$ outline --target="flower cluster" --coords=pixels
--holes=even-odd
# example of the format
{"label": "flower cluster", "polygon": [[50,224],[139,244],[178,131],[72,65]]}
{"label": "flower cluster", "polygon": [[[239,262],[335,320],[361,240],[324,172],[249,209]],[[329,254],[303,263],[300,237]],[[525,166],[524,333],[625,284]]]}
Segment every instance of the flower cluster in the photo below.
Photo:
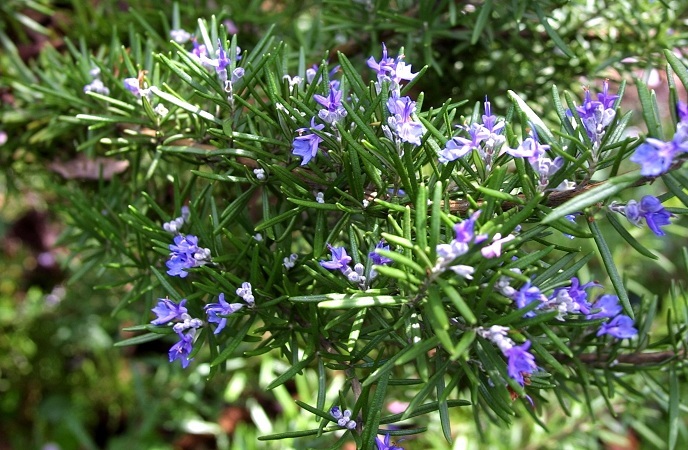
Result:
{"label": "flower cluster", "polygon": [[630,223],[639,227],[644,219],[651,231],[658,236],[663,236],[666,234],[660,227],[671,224],[669,219],[674,216],[664,208],[658,198],[650,195],[646,195],[638,202],[634,200],[630,200],[624,205],[620,205],[613,201],[609,207],[612,211],[624,214]]}
{"label": "flower cluster", "polygon": [[677,114],[679,118],[676,131],[671,141],[664,141],[654,138],[646,138],[645,142],[636,149],[630,160],[642,166],[640,170],[641,175],[655,177],[667,172],[678,155],[688,152],[688,106],[680,100],[677,105]]}
{"label": "flower cluster", "polygon": [[[353,268],[349,267],[352,259],[347,253],[345,248],[341,247],[334,247],[328,244],[328,248],[331,253],[331,261],[321,260],[320,265],[329,270],[339,270],[350,282],[357,283],[362,289],[366,289],[369,282],[376,278],[377,272],[372,268],[366,278],[365,273],[365,266],[360,263],[355,264]],[[380,241],[372,251],[368,255],[372,263],[377,266],[390,264],[392,260],[377,253],[377,250],[383,250],[390,251],[389,245],[385,245],[384,241]]]}
{"label": "flower cluster", "polygon": [[392,96],[388,99],[387,104],[388,109],[391,115],[388,119],[389,127],[402,142],[406,142],[419,146],[421,143],[421,138],[425,130],[422,124],[414,120],[411,115],[415,113],[416,102],[413,101],[407,96],[400,98],[396,92],[392,92]]}
{"label": "flower cluster", "polygon": [[525,384],[525,377],[529,376],[538,368],[535,362],[534,356],[528,352],[530,345],[530,341],[526,340],[522,345],[515,345],[514,341],[507,337],[508,328],[502,326],[494,325],[489,328],[479,327],[476,330],[478,335],[493,342],[507,359],[507,369],[508,375],[522,386]]}
{"label": "flower cluster", "polygon": [[186,368],[192,359],[189,356],[193,348],[193,342],[198,328],[202,327],[204,321],[190,316],[185,306],[187,299],[182,299],[178,304],[168,299],[159,299],[157,306],[151,310],[158,317],[150,322],[155,325],[164,325],[176,321],[173,328],[180,340],[169,349],[169,362],[180,360],[182,367]]}
{"label": "flower cluster", "polygon": [[376,85],[379,93],[385,81],[390,84],[390,91],[398,91],[402,88],[400,84],[402,80],[411,81],[418,73],[412,73],[412,66],[403,62],[404,55],[400,54],[395,58],[388,57],[387,49],[384,43],[382,45],[382,57],[378,63],[372,55],[367,61],[367,66],[376,71],[378,81]]}
{"label": "flower cluster", "polygon": [[340,121],[348,114],[341,103],[342,97],[342,93],[339,89],[339,81],[331,81],[329,84],[329,93],[327,97],[315,94],[313,97],[315,101],[325,108],[319,110],[318,115],[323,121],[331,125]]}
{"label": "flower cluster", "polygon": [[490,170],[494,156],[499,154],[500,149],[506,140],[505,136],[501,134],[506,123],[502,120],[498,120],[496,116],[492,114],[491,108],[491,104],[486,97],[484,104],[484,111],[485,113],[482,117],[482,123],[473,123],[468,126],[464,125],[456,126],[467,133],[470,139],[459,136],[455,136],[446,143],[445,148],[438,153],[439,158],[439,162],[445,164],[458,159],[466,155],[473,150],[478,151],[481,158],[485,163],[487,170]]}
{"label": "flower cluster", "polygon": [[[226,92],[232,93],[232,85],[242,78],[245,72],[243,68],[239,67],[233,70],[230,78],[227,69],[232,63],[227,52],[224,48],[220,39],[218,39],[218,45],[215,54],[215,58],[211,58],[208,50],[205,45],[199,45],[195,39],[193,42],[194,48],[190,54],[198,59],[198,60],[205,68],[214,68],[219,79],[223,83]],[[240,60],[241,49],[237,47],[237,52],[236,61]]]}
{"label": "flower cluster", "polygon": [[[347,113],[342,104],[342,94],[339,81],[329,81],[328,88],[328,95],[324,96],[317,94],[313,94],[313,99],[323,107],[318,113],[318,117],[323,121],[333,127],[334,132],[338,133],[335,124],[343,120]],[[301,156],[301,166],[306,165],[316,156],[319,149],[319,145],[323,140],[320,136],[312,131],[321,131],[325,128],[325,124],[316,124],[315,117],[311,117],[311,126],[297,129],[298,136],[294,138],[292,146],[292,153],[297,156]],[[306,71],[307,83],[313,83],[319,69],[316,65]],[[300,85],[303,80],[299,77],[294,77],[284,76],[289,80],[290,90],[296,85]],[[329,77],[332,77],[339,69],[338,65],[330,71]],[[288,115],[288,111],[281,105],[277,105],[279,109],[283,109]],[[292,120],[297,120],[291,116],[290,116]],[[319,78],[318,83],[323,78]]]}
{"label": "flower cluster", "polygon": [[352,412],[350,410],[346,409],[342,412],[339,406],[335,406],[330,409],[330,414],[337,422],[338,426],[351,430],[355,429],[357,424],[356,421],[351,419]]}
{"label": "flower cluster", "polygon": [[188,206],[182,206],[181,211],[181,216],[178,217],[170,221],[163,224],[162,228],[166,231],[170,233],[178,234],[182,226],[187,223],[190,215],[190,211]]}
{"label": "flower cluster", "polygon": [[283,260],[283,266],[288,270],[294,267],[298,258],[298,254],[293,253],[288,257],[284,257]]}
{"label": "flower cluster", "polygon": [[341,247],[334,247],[327,243],[328,248],[331,253],[331,261],[320,260],[320,265],[329,270],[339,270],[350,282],[357,283],[363,288],[365,288],[366,282],[366,277],[364,276],[365,268],[362,263],[355,264],[353,270],[350,266],[352,259],[347,253],[345,248]]}
{"label": "flower cluster", "polygon": [[[613,120],[616,114],[613,106],[619,95],[610,95],[608,91],[609,87],[608,82],[606,79],[603,83],[603,91],[597,95],[597,100],[592,99],[589,89],[585,89],[585,94],[583,104],[575,108],[582,122],[586,132],[593,143],[594,148],[598,147],[605,133],[605,129]],[[570,111],[566,111],[570,115],[572,115]]]}
{"label": "flower cluster", "polygon": [[92,82],[84,86],[83,91],[86,93],[93,92],[104,95],[109,95],[110,91],[104,84],[100,78],[100,70],[98,67],[94,67],[89,73],[93,78]]}
{"label": "flower cluster", "polygon": [[485,241],[488,235],[480,235],[476,236],[474,232],[475,223],[480,215],[481,211],[475,211],[469,218],[454,226],[455,238],[448,244],[439,244],[436,248],[437,260],[432,272],[440,273],[448,269],[465,278],[471,279],[474,272],[474,268],[466,265],[452,265],[453,262],[460,256],[468,252],[470,243],[476,244]]}
{"label": "flower cluster", "polygon": [[178,276],[184,279],[188,274],[186,270],[203,265],[210,259],[210,250],[207,248],[202,248],[198,246],[198,237],[191,235],[182,235],[180,234],[174,237],[174,244],[170,244],[169,248],[171,252],[168,261],[165,263],[168,268],[167,274],[173,276]]}
{"label": "flower cluster", "polygon": [[379,93],[386,82],[389,87],[389,98],[386,105],[390,113],[388,120],[388,126],[382,126],[385,133],[391,140],[410,143],[418,146],[421,142],[421,138],[425,131],[423,124],[411,117],[415,113],[416,103],[407,96],[401,97],[401,81],[411,81],[418,73],[411,73],[411,66],[402,61],[405,55],[401,54],[394,58],[388,57],[387,48],[383,42],[382,47],[382,56],[379,62],[372,56],[368,59],[367,63],[370,68],[376,71],[378,81],[376,87]]}
{"label": "flower cluster", "polygon": [[301,128],[296,131],[300,134],[294,139],[292,152],[293,154],[302,158],[301,164],[302,166],[308,164],[312,158],[316,156],[319,148],[319,144],[324,140],[320,136],[310,131],[312,130],[321,131],[325,128],[323,124],[315,125],[315,118],[311,118],[311,128]]}
{"label": "flower cluster", "polygon": [[151,92],[150,88],[144,88],[143,83],[139,78],[133,77],[128,78],[124,78],[123,82],[125,89],[132,93],[132,94],[138,98],[141,98],[143,95],[149,99],[151,98]]}
{"label": "flower cluster", "polygon": [[220,333],[226,325],[228,316],[240,310],[246,305],[253,307],[255,303],[255,299],[252,293],[252,287],[250,283],[244,282],[241,287],[236,290],[236,294],[243,299],[245,303],[228,303],[223,292],[218,297],[218,303],[210,303],[205,306],[204,309],[208,317],[207,318],[208,322],[217,324],[214,334]]}
{"label": "flower cluster", "polygon": [[[546,190],[550,179],[557,171],[563,167],[564,159],[560,156],[553,159],[548,157],[546,152],[550,149],[550,145],[540,144],[538,141],[538,137],[534,127],[532,125],[529,138],[524,139],[520,145],[514,149],[509,148],[504,151],[514,157],[526,158],[535,172],[538,174],[538,190],[542,192]],[[576,185],[566,179],[553,190],[559,191],[573,189]]]}
{"label": "flower cluster", "polygon": [[174,29],[170,31],[170,36],[173,41],[179,44],[183,44],[187,42],[192,38],[191,34],[183,29]]}
{"label": "flower cluster", "polygon": [[[570,286],[555,289],[553,293],[548,297],[541,293],[540,289],[528,281],[518,290],[510,288],[510,295],[518,309],[526,308],[535,301],[538,305],[524,314],[525,317],[534,317],[537,311],[558,311],[557,319],[563,321],[570,314],[582,315],[588,320],[607,318],[612,320],[602,324],[597,335],[608,334],[618,339],[630,338],[636,335],[637,331],[633,326],[633,322],[630,317],[620,314],[622,310],[617,296],[608,294],[600,296],[595,303],[590,303],[588,299],[587,288],[602,286],[592,281],[582,285],[577,277],[572,277]],[[497,289],[504,293],[504,284]]]}

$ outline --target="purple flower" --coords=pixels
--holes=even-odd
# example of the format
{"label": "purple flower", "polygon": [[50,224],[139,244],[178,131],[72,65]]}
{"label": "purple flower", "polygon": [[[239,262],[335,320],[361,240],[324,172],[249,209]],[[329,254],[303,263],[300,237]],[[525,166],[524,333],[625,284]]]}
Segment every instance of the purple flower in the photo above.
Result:
{"label": "purple flower", "polygon": [[625,315],[618,315],[609,322],[602,324],[596,336],[600,336],[604,334],[608,334],[618,339],[632,338],[638,333],[637,329],[633,327],[633,320],[629,317]]}
{"label": "purple flower", "polygon": [[[472,241],[475,236],[474,231],[474,227],[477,220],[481,213],[481,211],[479,210],[472,214],[469,218],[458,224],[454,225],[455,236],[455,240],[460,243],[468,243]],[[481,237],[480,241],[484,240],[484,237],[480,236]]]}
{"label": "purple flower", "polygon": [[680,122],[688,122],[688,104],[680,100],[679,100],[676,105],[676,110],[678,118]]}
{"label": "purple flower", "polygon": [[325,268],[331,270],[339,270],[343,273],[347,271],[349,263],[353,260],[346,252],[345,248],[341,247],[333,247],[328,243],[328,247],[331,253],[332,261],[320,261],[320,265]]}
{"label": "purple flower", "polygon": [[599,283],[591,282],[581,285],[577,277],[571,277],[571,286],[556,289],[550,298],[550,303],[561,304],[566,304],[566,312],[571,313],[576,313],[589,314],[592,307],[592,305],[588,302],[586,289],[596,286],[600,287]]}
{"label": "purple flower", "polygon": [[372,55],[367,61],[367,65],[377,73],[378,82],[380,85],[385,81],[389,81],[391,85],[392,90],[398,90],[401,80],[411,81],[418,73],[411,73],[411,66],[402,61],[404,55],[400,55],[395,59],[388,57],[387,50],[384,42],[382,45],[382,58],[378,63]]}
{"label": "purple flower", "polygon": [[352,413],[350,410],[346,409],[342,412],[339,406],[335,406],[330,409],[330,413],[332,417],[336,420],[338,425],[343,428],[348,428],[346,429],[353,430],[356,426],[356,422],[350,418]]}
{"label": "purple flower", "polygon": [[152,312],[156,314],[157,318],[150,322],[155,325],[162,325],[174,320],[182,320],[182,315],[188,312],[184,305],[187,301],[186,299],[182,299],[179,304],[176,303],[171,300],[166,298],[167,299],[158,299],[158,303],[156,307],[152,309]]}
{"label": "purple flower", "polygon": [[315,157],[318,151],[319,145],[323,140],[321,137],[314,133],[302,134],[312,129],[320,131],[324,128],[323,124],[315,125],[315,118],[311,118],[311,128],[301,128],[296,131],[300,134],[294,140],[292,153],[302,158],[301,166],[306,165],[311,159]]}
{"label": "purple flower", "polygon": [[531,164],[536,163],[545,153],[550,147],[549,145],[539,144],[537,139],[537,135],[533,127],[531,130],[530,136],[524,140],[522,142],[518,147],[514,149],[508,148],[503,151],[514,157],[528,158]]}
{"label": "purple flower", "polygon": [[337,122],[344,118],[347,114],[346,109],[341,105],[342,93],[338,88],[339,82],[333,80],[330,84],[329,96],[325,97],[316,94],[313,97],[317,102],[326,108],[320,110],[318,116],[327,123],[332,124]]}
{"label": "purple flower", "polygon": [[203,265],[210,257],[210,250],[206,248],[202,248],[198,246],[198,237],[191,235],[178,235],[174,237],[174,243],[169,246],[170,252],[170,259],[165,263],[169,270],[167,271],[168,275],[184,278],[189,274],[186,270]]}
{"label": "purple flower", "polygon": [[191,360],[189,356],[193,348],[192,342],[195,333],[191,332],[185,334],[183,333],[177,333],[180,339],[181,340],[171,347],[169,351],[169,361],[172,362],[179,359],[183,368],[186,368],[189,364]]}
{"label": "purple flower", "polygon": [[387,245],[384,245],[384,241],[382,239],[376,246],[374,250],[368,255],[372,262],[376,265],[385,265],[394,261],[389,258],[383,256],[377,253],[377,249],[389,251],[391,246]]}
{"label": "purple flower", "polygon": [[390,443],[390,435],[386,434],[383,440],[379,437],[376,437],[376,440],[377,450],[405,450],[401,447],[399,447],[394,445]]}
{"label": "purple flower", "polygon": [[416,103],[411,100],[408,96],[400,98],[394,92],[387,102],[387,107],[392,115],[388,120],[390,128],[395,131],[398,137],[404,142],[408,142],[417,145],[421,144],[421,138],[425,131],[423,125],[419,122],[414,121],[410,115],[414,113]]}
{"label": "purple flower", "polygon": [[135,77],[131,77],[133,78],[127,78],[123,80],[124,87],[133,94],[137,97],[141,97],[141,93],[142,91],[140,85],[139,79]]}
{"label": "purple flower", "polygon": [[[92,92],[98,93],[104,95],[109,95],[110,91],[99,78],[95,78],[92,82],[84,86],[83,90],[85,93]],[[129,89],[125,82],[125,86],[129,91]],[[138,79],[137,82],[138,84]]]}
{"label": "purple flower", "polygon": [[367,64],[369,67],[377,72],[378,78],[386,76],[388,72],[390,72],[394,66],[395,62],[393,58],[389,58],[388,55],[386,45],[382,42],[382,57],[378,63],[372,55],[367,61]]}
{"label": "purple flower", "polygon": [[[518,309],[524,308],[533,302],[537,301],[542,303],[546,299],[540,291],[538,287],[532,286],[530,281],[528,281],[517,291],[513,295],[513,299]],[[532,317],[536,314],[531,310],[526,313],[524,317]]]}
{"label": "purple flower", "polygon": [[638,227],[644,218],[648,226],[655,235],[660,236],[665,236],[664,232],[660,227],[670,224],[670,218],[674,216],[662,206],[660,200],[653,196],[647,195],[642,198],[639,204],[634,200],[630,200],[625,207],[612,207],[612,210],[623,212],[630,223]]}
{"label": "purple flower", "polygon": [[641,165],[640,173],[644,176],[658,176],[668,171],[674,159],[677,155],[688,151],[688,122],[681,121],[677,126],[676,132],[672,140],[668,142],[653,138],[647,138],[645,142],[636,149],[630,160]]}
{"label": "purple flower", "polygon": [[505,122],[501,121],[497,122],[497,116],[491,114],[491,104],[486,96],[484,104],[484,115],[482,116],[483,122],[484,127],[492,134],[499,134],[505,126]]}
{"label": "purple flower", "polygon": [[[605,128],[611,123],[615,116],[615,111],[613,108],[614,103],[619,96],[608,93],[609,84],[606,79],[603,83],[603,91],[597,95],[597,100],[593,100],[590,92],[586,87],[583,104],[576,108],[578,114],[588,135],[595,145],[599,145],[601,139],[605,132]],[[567,113],[571,115],[570,109]]]}
{"label": "purple flower", "polygon": [[600,297],[592,306],[592,308],[600,311],[587,315],[585,319],[593,320],[591,319],[611,318],[618,315],[622,312],[622,308],[616,295],[607,294]]}
{"label": "purple flower", "polygon": [[530,341],[525,341],[521,346],[513,346],[503,352],[507,359],[509,376],[523,386],[524,384],[524,374],[529,375],[533,373],[537,368],[534,357],[528,350],[531,344]]}
{"label": "purple flower", "polygon": [[482,141],[490,137],[490,130],[480,124],[474,123],[467,127],[463,127],[468,133],[471,139],[467,139],[459,136],[454,137],[447,142],[444,149],[439,152],[439,162],[444,164],[453,161],[466,155],[472,150],[479,148]]}
{"label": "purple flower", "polygon": [[506,236],[507,237],[502,238],[500,233],[496,233],[494,237],[492,243],[486,246],[481,249],[481,253],[485,259],[489,259],[501,256],[502,245],[516,238],[512,233]]}
{"label": "purple flower", "polygon": [[175,29],[170,31],[170,36],[172,40],[179,44],[183,44],[187,42],[191,39],[191,34],[183,29]]}
{"label": "purple flower", "polygon": [[218,324],[213,334],[219,334],[226,325],[228,316],[241,309],[244,305],[240,303],[231,303],[225,302],[224,293],[221,293],[218,297],[219,302],[207,304],[204,308],[208,316],[208,322],[212,322]]}

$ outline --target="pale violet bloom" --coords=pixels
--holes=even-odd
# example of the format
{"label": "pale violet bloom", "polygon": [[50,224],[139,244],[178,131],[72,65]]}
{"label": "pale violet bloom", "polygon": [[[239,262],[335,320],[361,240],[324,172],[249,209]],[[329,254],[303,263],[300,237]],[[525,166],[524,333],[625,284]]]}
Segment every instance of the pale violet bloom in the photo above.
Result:
{"label": "pale violet bloom", "polygon": [[400,98],[393,94],[387,101],[387,107],[392,115],[388,119],[388,123],[391,129],[401,141],[417,145],[421,145],[421,138],[425,131],[424,127],[421,123],[414,120],[411,116],[415,111],[415,107],[416,103],[407,96]]}
{"label": "pale violet bloom", "polygon": [[191,34],[188,32],[182,29],[176,29],[170,31],[170,36],[172,40],[179,44],[183,44],[187,42],[191,39]]}
{"label": "pale violet bloom", "polygon": [[90,83],[84,86],[83,91],[86,93],[92,92],[104,95],[109,95],[110,91],[98,77]]}

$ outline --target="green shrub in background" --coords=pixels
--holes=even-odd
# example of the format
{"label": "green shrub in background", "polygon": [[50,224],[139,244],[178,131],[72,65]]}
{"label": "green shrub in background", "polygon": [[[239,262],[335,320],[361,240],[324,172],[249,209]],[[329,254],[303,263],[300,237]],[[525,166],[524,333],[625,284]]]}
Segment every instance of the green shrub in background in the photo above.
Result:
{"label": "green shrub in background", "polygon": [[[40,191],[68,225],[60,241],[74,252],[63,264],[71,276],[65,299],[54,309],[15,317],[12,300],[6,300],[3,326],[28,345],[21,351],[13,340],[1,344],[18,354],[41,355],[37,331],[13,325],[64,321],[63,329],[41,331],[85,349],[88,361],[111,374],[117,395],[102,400],[57,392],[38,401],[33,437],[13,436],[14,445],[55,443],[103,447],[102,434],[124,434],[107,441],[109,446],[164,446],[161,426],[175,434],[212,435],[213,445],[226,448],[338,448],[351,441],[358,448],[444,448],[478,442],[505,448],[568,445],[586,448],[637,439],[649,447],[678,447],[686,440],[681,400],[686,322],[685,298],[680,284],[657,287],[648,266],[683,274],[672,262],[686,257],[663,233],[682,236],[677,222],[686,202],[683,154],[688,148],[685,103],[678,101],[688,77],[680,52],[666,50],[683,44],[679,5],[620,1],[603,8],[577,2],[485,2],[472,5],[453,2],[327,2],[304,5],[252,2],[192,22],[207,11],[172,6],[171,17],[134,11],[114,17],[117,29],[103,23],[112,5],[73,6],[74,40],[65,40],[63,52],[47,46],[28,64],[20,56],[22,25],[46,34],[10,3],[3,33],[3,82],[11,100],[3,110],[5,185],[18,195],[28,188]],[[642,79],[635,79],[638,109],[647,129],[647,137],[627,132],[633,117],[621,101],[628,88],[622,79],[592,82],[582,95],[577,76],[595,77],[602,69],[662,66],[667,64],[669,99],[661,103]],[[109,345],[96,345],[92,334],[111,335],[118,323],[98,324],[86,335],[71,332],[109,315],[142,325],[127,326],[118,347],[136,346],[136,353],[108,368]],[[236,403],[244,408],[256,428],[235,431],[231,444],[218,418]],[[100,390],[94,374],[80,365],[71,385]],[[84,304],[83,286],[95,286],[107,308]],[[3,402],[4,415],[20,408],[17,395]],[[5,389],[22,384],[21,377],[6,377]],[[89,411],[107,411],[105,421],[88,418]],[[62,317],[69,307],[76,308],[74,324]],[[31,306],[41,295],[31,294],[23,302]],[[10,374],[11,359],[4,359],[2,372]],[[25,4],[37,10],[62,6]],[[70,371],[54,362],[57,373]]]}

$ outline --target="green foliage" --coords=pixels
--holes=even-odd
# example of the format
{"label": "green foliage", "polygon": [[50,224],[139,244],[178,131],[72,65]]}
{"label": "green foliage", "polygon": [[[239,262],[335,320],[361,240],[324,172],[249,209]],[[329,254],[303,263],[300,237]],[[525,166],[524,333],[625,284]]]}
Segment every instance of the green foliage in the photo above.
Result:
{"label": "green foliage", "polygon": [[[655,181],[667,188],[660,198],[678,216],[688,208],[681,156],[662,177],[641,176],[629,159],[644,140],[630,133],[631,114],[621,105],[627,83],[620,82],[613,118],[597,138],[587,133],[577,94],[566,91],[581,72],[592,76],[642,49],[648,65],[667,63],[685,89],[688,71],[679,56],[661,51],[684,38],[664,33],[681,11],[646,2],[617,2],[608,6],[546,1],[483,2],[473,11],[454,2],[327,2],[296,6],[278,2],[276,14],[259,14],[266,4],[254,1],[195,22],[194,7],[175,5],[170,18],[133,10],[124,24],[97,28],[95,36],[84,32],[100,19],[98,10],[74,5],[77,34],[66,39],[64,52],[47,46],[32,63],[24,62],[8,33],[1,30],[3,83],[13,93],[13,107],[2,108],[2,128],[13,138],[3,146],[4,183],[21,191],[37,173],[46,181],[32,188],[54,192],[53,204],[68,225],[59,242],[71,249],[69,289],[90,286],[116,300],[92,315],[133,318],[115,348],[153,346],[155,353],[127,373],[135,382],[123,401],[143,405],[160,395],[149,415],[127,418],[145,423],[133,442],[162,445],[154,423],[166,420],[176,432],[213,421],[223,401],[242,404],[261,431],[236,431],[231,448],[338,448],[348,440],[361,449],[374,448],[375,438],[389,432],[395,439],[425,435],[426,448],[443,448],[461,438],[456,428],[471,417],[484,444],[523,446],[525,440],[485,431],[511,427],[532,433],[531,446],[550,445],[557,435],[587,449],[632,431],[649,446],[679,448],[688,440],[683,427],[687,298],[679,283],[651,293],[652,277],[632,277],[655,261],[669,268],[680,253],[619,221],[613,201]],[[533,283],[549,299],[575,277],[583,284],[596,278],[606,293],[614,293],[639,332],[633,340],[595,336],[603,320],[538,307],[538,301],[518,310],[500,282],[520,289]],[[443,165],[437,156],[456,132],[453,126],[482,123],[480,97],[496,97],[494,112],[505,122],[503,150],[517,148],[531,135],[562,161],[560,169],[544,177],[529,161],[498,150],[486,156],[476,151]],[[402,141],[390,130],[389,81],[378,83],[363,61],[370,53],[378,60],[380,41],[420,73],[400,90],[417,101],[411,120],[423,126],[422,145]],[[187,300],[188,315],[206,320],[194,337],[191,366],[184,372],[165,360],[176,337],[171,326],[152,326],[150,311],[160,298]],[[161,227],[178,216],[185,205],[190,213],[181,233],[195,236],[210,252],[210,262],[190,269],[186,279],[168,275],[166,265],[173,236]],[[637,79],[638,105],[649,137],[669,140],[677,122],[663,123],[659,112],[675,107],[680,86],[671,78],[672,104],[661,104],[646,83]],[[190,53],[191,43],[169,42],[169,30],[184,27],[214,54],[220,44],[229,56],[228,74],[243,68],[244,74],[227,85]],[[484,332],[491,326],[507,327],[514,346],[528,342],[538,367],[521,382],[510,370],[506,355]],[[234,293],[245,282],[251,282],[255,302],[228,316],[225,331],[216,334],[203,309],[222,293],[230,303],[241,301]],[[339,80],[346,116],[321,130],[309,129],[320,108],[313,95],[328,96],[331,79]],[[455,235],[454,226],[474,219],[485,244],[472,239],[465,251],[445,261],[442,254]],[[329,246],[344,247],[367,281],[358,282],[319,264],[330,259]],[[70,412],[65,432],[75,445],[93,449],[88,420]],[[310,132],[321,140],[319,154],[305,166],[292,152],[294,139]],[[330,415],[332,405],[350,410],[358,426],[346,431]],[[59,395],[42,403],[46,423],[68,403]],[[591,416],[603,421],[579,439],[571,436],[575,422],[589,423]],[[97,66],[107,92],[83,92]],[[276,417],[251,396],[274,398],[282,414]],[[223,429],[206,426],[219,448],[230,447]],[[509,237],[493,258],[480,251],[493,240]],[[145,92],[137,97],[123,85],[124,78],[137,78]],[[377,266],[371,254],[382,239],[392,248],[376,252],[391,263]],[[473,268],[468,277],[447,269],[456,263]],[[51,321],[35,310],[26,323]],[[16,408],[16,398],[3,401],[3,414]],[[661,413],[667,429],[647,425]],[[235,35],[222,22],[229,17],[240,27]],[[662,22],[639,21],[659,10]],[[306,81],[311,63],[319,65],[312,81]],[[544,419],[551,406],[559,409],[549,423]],[[112,350],[98,349],[93,359],[100,360]],[[23,345],[9,340],[1,346],[14,350]],[[403,403],[401,411],[389,411],[392,401]],[[574,212],[583,216],[573,223],[564,217]],[[15,337],[32,341],[33,331]],[[19,12],[5,23],[22,22]],[[296,253],[295,267],[285,264]]]}

